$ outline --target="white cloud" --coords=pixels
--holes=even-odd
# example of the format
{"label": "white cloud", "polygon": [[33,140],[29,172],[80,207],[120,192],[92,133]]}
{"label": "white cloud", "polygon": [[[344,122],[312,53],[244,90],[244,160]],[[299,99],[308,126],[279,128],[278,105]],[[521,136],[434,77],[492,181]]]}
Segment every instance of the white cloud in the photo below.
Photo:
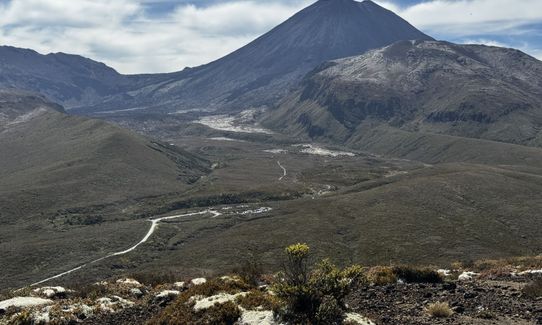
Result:
{"label": "white cloud", "polygon": [[536,0],[433,0],[402,8],[387,0],[377,1],[395,12],[418,27],[433,32],[453,36],[484,35],[505,33],[510,34],[517,34],[528,32],[523,27],[530,24],[542,21],[542,1]]}
{"label": "white cloud", "polygon": [[195,66],[212,61],[246,44],[256,38],[312,2],[311,0],[298,0],[286,2],[266,2],[251,0],[238,0],[202,7],[191,5],[179,5],[172,12],[155,17],[146,13],[143,5],[150,0],[13,0],[0,5],[0,40],[2,44],[35,49],[42,53],[56,52],[77,53],[106,63],[124,73],[165,72],[180,70],[186,66]]}
{"label": "white cloud", "polygon": [[[272,28],[315,0],[226,0],[204,6],[185,5],[176,0],[0,0],[0,42],[4,44],[35,49],[42,53],[57,52],[77,53],[106,63],[125,73],[158,72],[176,71],[188,66],[195,66],[212,61],[244,45]],[[477,43],[490,43],[492,35],[509,34],[526,35],[531,33],[526,26],[534,22],[542,22],[542,0],[434,0],[408,7],[398,6],[396,0],[382,0],[378,2],[394,11],[426,32],[452,39],[467,39]],[[148,3],[162,3],[177,4],[176,8],[168,13],[158,15],[146,13]],[[522,46],[531,54],[541,58],[540,45]]]}

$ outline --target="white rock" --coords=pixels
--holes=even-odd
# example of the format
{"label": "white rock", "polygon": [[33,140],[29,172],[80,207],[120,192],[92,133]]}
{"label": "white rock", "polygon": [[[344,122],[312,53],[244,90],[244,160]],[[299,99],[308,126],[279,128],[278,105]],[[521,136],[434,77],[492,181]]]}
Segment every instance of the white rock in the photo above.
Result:
{"label": "white rock", "polygon": [[441,274],[442,276],[447,277],[451,275],[451,271],[446,269],[440,269],[436,271],[438,272],[437,273]]}
{"label": "white rock", "polygon": [[180,293],[180,291],[176,290],[165,290],[154,296],[157,298],[162,298],[175,297],[179,295]]}
{"label": "white rock", "polygon": [[116,281],[117,283],[122,284],[128,285],[131,286],[141,286],[141,283],[134,279],[127,278],[125,279],[120,279]]}
{"label": "white rock", "polygon": [[50,314],[49,310],[51,309],[44,309],[44,310],[36,312],[33,313],[32,316],[34,324],[46,324],[50,323]]}
{"label": "white rock", "polygon": [[20,307],[18,308],[31,307],[45,305],[53,303],[53,301],[49,299],[46,299],[34,297],[14,297],[16,298],[7,299],[9,300],[0,301],[0,309],[4,309],[4,310],[10,307]]}
{"label": "white rock", "polygon": [[46,296],[48,298],[52,298],[58,295],[59,294],[63,294],[69,291],[64,288],[64,287],[57,286],[55,287],[43,287],[35,289],[33,291],[38,294]]}
{"label": "white rock", "polygon": [[280,325],[275,320],[273,311],[255,311],[243,310],[242,315],[239,321],[238,321],[240,325]]}
{"label": "white rock", "polygon": [[176,282],[174,283],[174,287],[175,287],[182,290],[182,289],[186,289],[187,288],[187,284],[183,281],[181,282]]}
{"label": "white rock", "polygon": [[459,275],[458,280],[461,281],[467,281],[472,280],[475,276],[479,275],[478,274],[474,272],[470,272],[466,271]]}
{"label": "white rock", "polygon": [[526,270],[528,271],[524,271],[517,274],[521,276],[527,275],[531,275],[542,274],[542,270]]}
{"label": "white rock", "polygon": [[106,297],[100,298],[96,301],[99,303],[99,306],[102,310],[110,312],[114,312],[114,307],[116,307],[122,309],[130,307],[134,305],[134,303],[121,297],[117,296],[113,296],[110,298]]}
{"label": "white rock", "polygon": [[192,279],[191,282],[192,285],[201,285],[207,282],[208,281],[204,278],[194,278],[196,279]]}
{"label": "white rock", "polygon": [[132,288],[130,291],[131,294],[137,298],[142,297],[144,295],[142,291],[138,288]]}
{"label": "white rock", "polygon": [[314,155],[324,156],[337,157],[343,156],[354,157],[355,155],[356,154],[350,152],[336,151],[330,150],[311,144],[300,144],[298,145],[294,145],[294,147],[302,147],[301,152],[304,153]]}
{"label": "white rock", "polygon": [[348,321],[353,322],[360,325],[376,325],[374,322],[367,318],[357,313],[346,313],[346,317],[345,320]]}
{"label": "white rock", "polygon": [[223,304],[231,301],[235,301],[237,297],[244,296],[249,293],[243,292],[245,293],[232,294],[224,293],[220,293],[216,295],[209,297],[205,297],[198,299],[196,297],[196,302],[194,306],[194,310],[197,311],[208,309],[216,304]]}

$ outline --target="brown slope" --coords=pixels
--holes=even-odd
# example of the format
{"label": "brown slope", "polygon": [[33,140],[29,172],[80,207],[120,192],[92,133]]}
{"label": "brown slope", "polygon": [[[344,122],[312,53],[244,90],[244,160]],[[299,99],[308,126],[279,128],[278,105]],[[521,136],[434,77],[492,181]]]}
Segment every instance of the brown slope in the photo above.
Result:
{"label": "brown slope", "polygon": [[0,205],[2,209],[2,216],[19,217],[35,213],[53,212],[57,209],[88,206],[95,204],[104,204],[151,195],[157,195],[186,189],[189,183],[208,171],[208,162],[176,148],[163,145],[101,121],[67,115],[59,111],[58,107],[37,96],[2,92],[0,96],[2,104],[0,113],[9,112],[10,118],[4,120],[0,135]]}

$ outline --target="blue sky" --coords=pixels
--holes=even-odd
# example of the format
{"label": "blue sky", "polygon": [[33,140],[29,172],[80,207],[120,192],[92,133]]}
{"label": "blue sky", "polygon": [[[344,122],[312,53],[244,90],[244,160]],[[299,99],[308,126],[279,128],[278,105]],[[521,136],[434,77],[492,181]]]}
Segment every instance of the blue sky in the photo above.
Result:
{"label": "blue sky", "polygon": [[[216,59],[246,44],[316,0],[48,0],[0,0],[0,44],[34,49],[42,53],[63,52],[80,54],[105,63],[124,73],[165,72],[180,70],[187,66],[196,66]],[[395,12],[426,33],[438,39],[461,43],[476,43],[517,48],[542,60],[542,0],[376,0],[374,1]]]}

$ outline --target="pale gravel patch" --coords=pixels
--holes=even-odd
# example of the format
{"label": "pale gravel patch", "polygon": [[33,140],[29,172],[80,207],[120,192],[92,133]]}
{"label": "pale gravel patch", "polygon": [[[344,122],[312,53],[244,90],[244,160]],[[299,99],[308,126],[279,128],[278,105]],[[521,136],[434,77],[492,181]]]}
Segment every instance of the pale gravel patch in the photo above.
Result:
{"label": "pale gravel patch", "polygon": [[228,302],[235,301],[239,297],[248,295],[247,291],[242,293],[235,294],[221,293],[208,297],[193,297],[195,301],[194,310],[199,311],[207,309],[217,304],[223,304]]}
{"label": "pale gravel patch", "polygon": [[126,278],[124,279],[120,279],[116,281],[117,283],[122,284],[128,285],[131,286],[142,286],[141,283],[134,279]]}
{"label": "pale gravel patch", "polygon": [[351,313],[353,312],[349,313],[346,313],[346,316],[345,321],[350,321],[355,323],[359,325],[376,325],[375,323],[366,317],[363,316],[357,313]]}
{"label": "pale gravel patch", "polygon": [[56,296],[58,294],[63,294],[69,292],[64,287],[56,286],[57,287],[50,286],[48,287],[44,287],[38,288],[33,290],[33,292],[37,294],[42,295],[48,298],[52,298]]}
{"label": "pale gravel patch", "polygon": [[195,122],[204,125],[208,127],[216,130],[233,132],[240,133],[252,133],[273,134],[273,132],[269,130],[260,127],[256,125],[242,124],[237,123],[238,121],[238,117],[227,115],[216,115],[210,116],[203,117]]}
{"label": "pale gravel patch", "polygon": [[275,320],[274,313],[271,311],[264,310],[260,311],[246,310],[242,309],[242,315],[238,322],[241,325],[277,325],[281,324]]}
{"label": "pale gravel patch", "polygon": [[471,280],[478,275],[478,273],[467,271],[466,271],[459,275],[458,280],[461,281],[467,281]]}
{"label": "pale gravel patch", "polygon": [[299,145],[294,145],[294,147],[299,147],[301,148],[300,152],[308,154],[321,156],[338,157],[343,156],[352,157],[357,156],[353,153],[344,151],[338,151],[326,149],[312,144],[297,144]]}
{"label": "pale gravel patch", "polygon": [[163,291],[162,291],[155,296],[157,298],[163,298],[174,297],[180,295],[180,291],[176,290],[165,290]]}
{"label": "pale gravel patch", "polygon": [[239,213],[240,215],[255,214],[260,214],[272,211],[273,209],[270,207],[262,207],[257,209],[251,210],[247,210]]}
{"label": "pale gravel patch", "polygon": [[54,303],[53,302],[53,301],[49,299],[40,298],[36,297],[15,297],[7,300],[1,301],[0,302],[0,309],[4,309],[4,310],[10,307],[17,307],[21,308],[26,307],[31,307],[45,305]]}
{"label": "pale gravel patch", "polygon": [[288,153],[288,151],[284,149],[270,149],[266,150],[262,150],[267,153],[278,154],[284,154]]}
{"label": "pale gravel patch", "polygon": [[201,285],[207,282],[207,279],[205,278],[194,278],[196,279],[192,279],[191,282],[192,285]]}
{"label": "pale gravel patch", "polygon": [[219,141],[238,142],[248,142],[244,140],[235,139],[226,137],[212,137],[214,138],[209,138],[210,140]]}

